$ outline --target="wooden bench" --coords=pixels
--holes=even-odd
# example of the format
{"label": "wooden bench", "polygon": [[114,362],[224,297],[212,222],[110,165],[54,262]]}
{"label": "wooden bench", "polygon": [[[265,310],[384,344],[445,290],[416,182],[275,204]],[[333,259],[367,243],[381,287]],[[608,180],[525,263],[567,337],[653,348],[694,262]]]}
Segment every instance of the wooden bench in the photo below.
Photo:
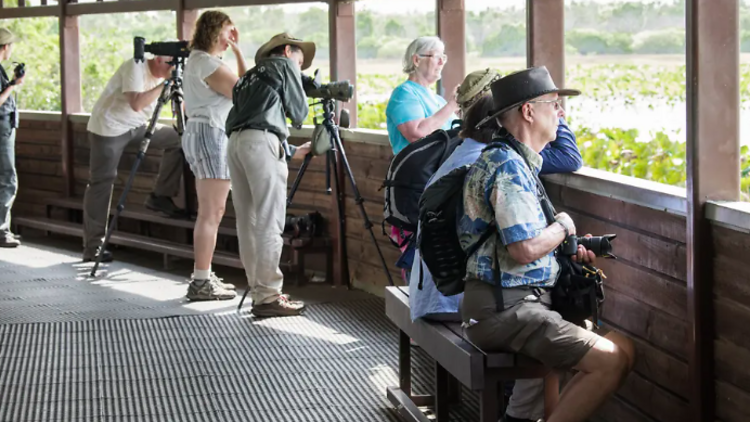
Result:
{"label": "wooden bench", "polygon": [[[407,286],[386,287],[386,313],[389,319],[395,323],[399,330],[399,387],[387,387],[387,396],[405,420],[416,422],[430,422],[419,407],[434,406],[437,422],[448,421],[449,406],[457,401],[459,388],[457,382],[478,393],[480,404],[480,422],[497,422],[504,411],[504,399],[500,381],[531,378],[545,378],[545,418],[549,415],[557,402],[559,393],[559,379],[557,374],[531,358],[511,353],[485,353],[463,338],[462,328],[459,323],[430,321],[422,319],[413,322],[411,318]],[[414,340],[425,352],[435,360],[435,395],[411,395],[411,350],[410,339]]]}
{"label": "wooden bench", "polygon": [[[143,205],[128,204],[119,217],[140,222],[140,235],[116,231],[110,241],[114,245],[122,245],[163,254],[165,268],[169,268],[172,257],[193,259],[193,245],[159,239],[151,237],[148,223],[181,228],[192,231],[196,222],[186,219],[174,219],[146,209]],[[295,238],[286,234],[283,237],[285,247],[289,249],[290,257],[289,261],[281,261],[280,266],[294,275],[298,284],[304,284],[307,280],[305,273],[305,257],[310,254],[324,254],[326,261],[326,283],[332,283],[333,263],[333,249],[331,240],[327,237],[308,238],[304,237]],[[80,221],[80,213],[83,209],[83,199],[79,197],[68,197],[66,198],[48,198],[46,206],[47,218],[14,218],[14,224],[31,228],[74,236],[83,237],[81,224],[51,219],[54,208],[68,211],[67,219]],[[238,254],[216,251],[213,262],[217,264],[242,269],[242,264]],[[225,216],[219,229],[218,234],[236,237],[237,233],[234,218]],[[114,214],[116,208],[110,207],[110,214]]]}

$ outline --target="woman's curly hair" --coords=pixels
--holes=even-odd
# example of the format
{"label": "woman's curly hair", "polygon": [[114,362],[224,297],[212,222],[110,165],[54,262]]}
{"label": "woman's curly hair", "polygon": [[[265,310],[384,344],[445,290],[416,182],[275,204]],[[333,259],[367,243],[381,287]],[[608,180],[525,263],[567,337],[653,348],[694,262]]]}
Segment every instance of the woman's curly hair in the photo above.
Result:
{"label": "woman's curly hair", "polygon": [[195,30],[189,46],[190,49],[196,49],[204,51],[210,51],[213,46],[217,41],[222,28],[227,24],[233,24],[228,15],[220,11],[205,11],[199,18],[196,23]]}

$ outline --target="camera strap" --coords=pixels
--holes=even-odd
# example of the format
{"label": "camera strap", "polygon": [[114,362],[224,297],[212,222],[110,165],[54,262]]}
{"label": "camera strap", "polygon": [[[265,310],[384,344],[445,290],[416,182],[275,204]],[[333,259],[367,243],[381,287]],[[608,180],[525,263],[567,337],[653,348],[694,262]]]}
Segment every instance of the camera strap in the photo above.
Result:
{"label": "camera strap", "polygon": [[535,180],[537,197],[548,225],[550,225],[556,222],[554,216],[556,212],[537,173],[530,164],[527,158],[518,145],[520,142],[511,135],[507,130],[503,129],[501,141],[507,144],[519,155],[520,155]]}

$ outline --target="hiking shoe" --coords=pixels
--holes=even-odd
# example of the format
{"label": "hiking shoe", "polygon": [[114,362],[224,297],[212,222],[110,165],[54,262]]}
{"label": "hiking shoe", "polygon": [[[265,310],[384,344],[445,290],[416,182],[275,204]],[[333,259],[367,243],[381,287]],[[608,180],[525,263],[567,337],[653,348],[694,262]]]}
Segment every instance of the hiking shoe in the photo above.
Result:
{"label": "hiking shoe", "polygon": [[[85,262],[92,262],[96,261],[97,254],[100,248],[93,250],[84,250],[82,261]],[[105,249],[102,254],[101,263],[107,263],[113,261],[113,255],[110,251]]]}
{"label": "hiking shoe", "polygon": [[235,291],[226,289],[209,279],[210,280],[192,280],[189,286],[186,296],[189,300],[194,301],[221,300],[229,300],[235,298],[236,294]]}
{"label": "hiking shoe", "polygon": [[152,192],[145,202],[145,207],[150,210],[160,212],[165,214],[171,218],[186,218],[187,214],[185,210],[176,206],[171,198],[167,196],[158,196],[153,193]]}
{"label": "hiking shoe", "polygon": [[274,302],[263,304],[254,304],[251,311],[254,316],[259,317],[291,316],[300,315],[305,307],[304,302],[300,301],[294,301],[289,299],[288,295],[280,295]]}
{"label": "hiking shoe", "polygon": [[226,290],[232,290],[232,291],[236,290],[236,288],[233,284],[229,283],[225,283],[223,282],[223,278],[219,278],[213,271],[211,274],[210,280],[221,287]]}
{"label": "hiking shoe", "polygon": [[10,232],[5,233],[0,235],[0,247],[5,248],[14,248],[20,246],[21,242]]}

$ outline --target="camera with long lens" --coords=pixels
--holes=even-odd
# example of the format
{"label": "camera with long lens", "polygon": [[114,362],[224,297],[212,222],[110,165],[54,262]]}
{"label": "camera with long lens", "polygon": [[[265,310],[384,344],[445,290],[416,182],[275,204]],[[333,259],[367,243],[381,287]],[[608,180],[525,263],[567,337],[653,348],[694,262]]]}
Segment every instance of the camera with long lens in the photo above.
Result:
{"label": "camera with long lens", "polygon": [[587,237],[572,235],[568,236],[562,244],[561,247],[561,254],[571,256],[577,254],[578,245],[583,245],[586,249],[592,251],[597,257],[616,258],[612,253],[612,246],[611,242],[616,238],[616,234],[607,234],[609,235]]}
{"label": "camera with long lens", "polygon": [[143,62],[145,59],[145,53],[150,53],[156,56],[165,56],[175,58],[186,58],[189,56],[190,52],[188,48],[188,41],[160,42],[153,42],[147,45],[144,37],[134,37],[134,60],[137,62]]}
{"label": "camera with long lens", "polygon": [[327,100],[334,100],[344,102],[348,102],[353,96],[354,92],[354,88],[348,80],[340,81],[334,81],[327,84],[321,84],[320,79],[319,70],[316,70],[313,77],[302,74],[303,87],[307,96],[311,98],[315,98]]}
{"label": "camera with long lens", "polygon": [[13,70],[14,75],[14,79],[19,79],[25,76],[25,64],[23,63],[16,63],[16,65]]}

